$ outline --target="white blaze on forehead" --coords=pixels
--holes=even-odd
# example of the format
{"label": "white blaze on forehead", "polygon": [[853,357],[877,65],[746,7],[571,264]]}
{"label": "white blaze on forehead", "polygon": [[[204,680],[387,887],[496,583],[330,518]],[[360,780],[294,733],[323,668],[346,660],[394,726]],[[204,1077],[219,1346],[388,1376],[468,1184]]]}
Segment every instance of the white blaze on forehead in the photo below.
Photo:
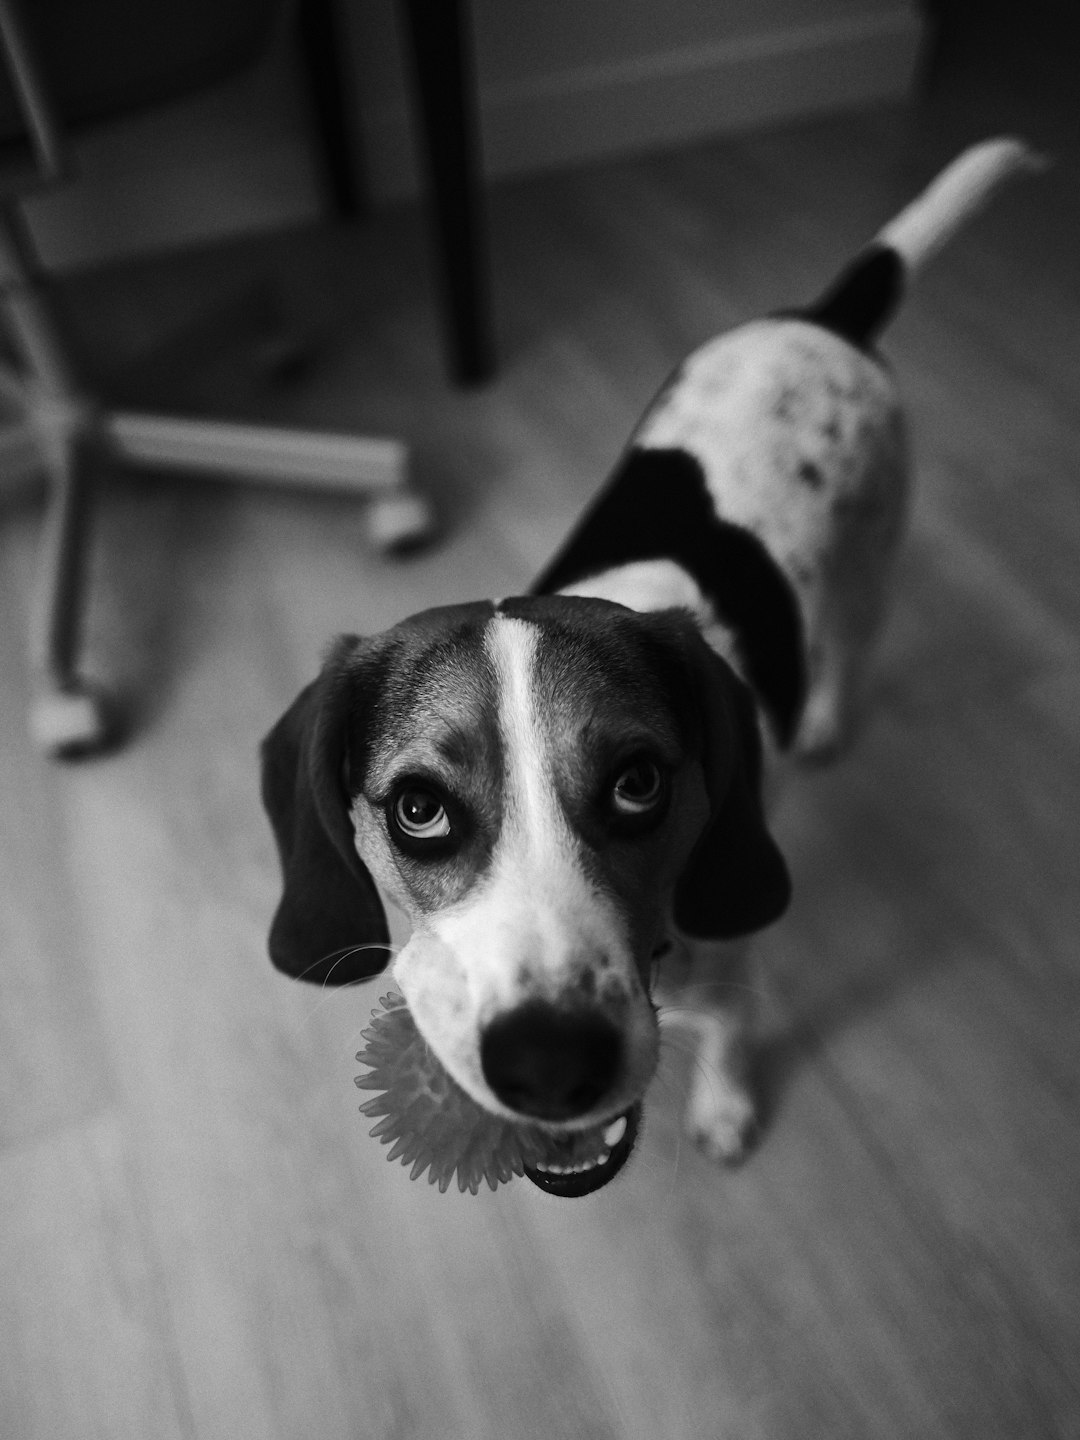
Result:
{"label": "white blaze on forehead", "polygon": [[[484,647],[497,678],[497,719],[503,751],[504,799],[502,828],[494,849],[490,878],[477,895],[483,912],[472,917],[486,938],[469,970],[480,986],[510,1004],[508,989],[518,983],[518,967],[524,963],[539,981],[555,992],[571,980],[576,968],[593,965],[601,958],[630,965],[623,931],[608,899],[598,893],[583,869],[579,844],[561,805],[555,781],[551,716],[545,713],[544,695],[538,684],[539,626],[517,618],[496,615],[485,632]],[[447,938],[467,916],[463,914],[443,922],[442,929]]]}
{"label": "white blaze on forehead", "polygon": [[535,684],[539,631],[535,624],[511,617],[497,616],[488,624],[483,644],[497,676],[498,722],[504,749],[506,821],[515,838],[532,849],[546,848],[560,839],[569,845],[570,835],[556,798],[548,749],[550,726],[543,723]]}

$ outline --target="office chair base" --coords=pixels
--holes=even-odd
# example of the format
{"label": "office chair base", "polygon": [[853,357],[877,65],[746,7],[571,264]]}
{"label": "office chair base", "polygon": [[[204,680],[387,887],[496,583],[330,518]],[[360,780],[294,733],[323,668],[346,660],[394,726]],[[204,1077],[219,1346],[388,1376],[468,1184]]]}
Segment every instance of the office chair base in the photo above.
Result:
{"label": "office chair base", "polygon": [[88,685],[73,681],[63,688],[43,688],[32,699],[29,715],[29,728],[32,741],[40,751],[52,759],[71,759],[91,755],[108,748],[114,736],[108,703],[103,693]]}
{"label": "office chair base", "polygon": [[[366,499],[369,542],[382,553],[401,553],[431,538],[435,527],[428,502],[409,485],[407,448],[397,440],[162,415],[96,412],[89,406],[52,401],[28,390],[23,393],[24,417],[0,426],[0,485],[6,490],[23,489],[33,476],[45,476],[47,501],[43,552],[38,572],[30,645],[34,671],[42,678],[30,705],[29,726],[32,740],[43,753],[54,758],[75,758],[100,752],[114,742],[116,730],[108,697],[73,674],[81,627],[83,572],[93,486],[86,469],[110,462],[138,468],[178,470],[210,479],[266,484],[283,489],[358,495]],[[5,391],[13,392],[12,376],[0,369]]]}
{"label": "office chair base", "polygon": [[387,493],[373,499],[366,513],[366,533],[371,547],[388,556],[405,554],[426,544],[434,537],[436,530],[435,518],[428,502],[416,492],[402,491],[398,493]]}
{"label": "office chair base", "polygon": [[129,463],[192,471],[207,477],[368,496],[367,533],[372,547],[385,554],[400,553],[431,540],[435,529],[433,512],[427,500],[409,485],[407,448],[399,440],[166,416],[119,413],[104,419],[103,434],[115,458]]}

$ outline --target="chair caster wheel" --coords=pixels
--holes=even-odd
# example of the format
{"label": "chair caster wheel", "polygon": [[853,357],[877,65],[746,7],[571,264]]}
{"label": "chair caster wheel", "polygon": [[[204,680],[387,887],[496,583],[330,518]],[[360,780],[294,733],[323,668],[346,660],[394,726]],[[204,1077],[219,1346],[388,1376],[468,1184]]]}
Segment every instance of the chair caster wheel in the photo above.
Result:
{"label": "chair caster wheel", "polygon": [[432,539],[435,532],[435,522],[432,510],[427,501],[414,492],[403,492],[374,499],[369,505],[367,517],[368,538],[374,548],[384,554],[400,554],[420,547]]}
{"label": "chair caster wheel", "polygon": [[67,688],[44,691],[33,700],[30,711],[29,724],[32,739],[43,753],[54,759],[71,759],[98,752],[106,748],[112,739],[112,730],[104,697],[98,692],[80,683]]}

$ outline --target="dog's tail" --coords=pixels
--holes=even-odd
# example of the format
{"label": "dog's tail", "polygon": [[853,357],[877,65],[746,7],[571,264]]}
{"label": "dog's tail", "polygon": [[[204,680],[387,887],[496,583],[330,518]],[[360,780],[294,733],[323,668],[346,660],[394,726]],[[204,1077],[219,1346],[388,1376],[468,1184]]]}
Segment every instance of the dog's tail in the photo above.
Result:
{"label": "dog's tail", "polygon": [[1048,162],[1017,138],[992,139],[965,150],[912,202],[880,230],[869,246],[846,268],[817,302],[800,312],[801,317],[823,326],[860,347],[870,347],[897,311],[910,280],[1004,184],[1018,174],[1043,170]]}

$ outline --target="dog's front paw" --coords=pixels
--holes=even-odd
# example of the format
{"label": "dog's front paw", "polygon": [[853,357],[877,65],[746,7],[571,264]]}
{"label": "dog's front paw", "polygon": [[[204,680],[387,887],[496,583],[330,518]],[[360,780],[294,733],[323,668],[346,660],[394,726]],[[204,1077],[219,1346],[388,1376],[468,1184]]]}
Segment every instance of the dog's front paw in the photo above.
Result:
{"label": "dog's front paw", "polygon": [[754,1098],[747,1087],[735,1081],[714,1076],[701,1077],[692,1090],[686,1113],[686,1130],[696,1146],[713,1162],[731,1166],[741,1163],[754,1147],[758,1134],[758,1113]]}

